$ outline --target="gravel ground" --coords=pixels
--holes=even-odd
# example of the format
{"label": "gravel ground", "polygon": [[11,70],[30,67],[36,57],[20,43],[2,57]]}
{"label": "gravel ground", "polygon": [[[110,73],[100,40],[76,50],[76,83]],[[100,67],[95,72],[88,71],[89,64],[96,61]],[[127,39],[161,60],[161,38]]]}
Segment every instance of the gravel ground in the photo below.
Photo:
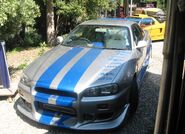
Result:
{"label": "gravel ground", "polygon": [[[144,78],[144,81],[140,90],[140,100],[138,108],[135,115],[123,126],[120,129],[112,131],[99,132],[100,133],[119,134],[149,134],[153,132],[155,120],[155,116],[156,112],[160,81],[162,66],[162,52],[163,42],[156,42],[154,43],[153,44],[153,55],[148,69]],[[60,133],[63,134],[67,134],[88,133],[86,132],[76,132],[74,131],[55,128],[53,128],[39,124],[29,119],[18,112],[17,112],[15,107],[17,98],[20,96],[16,95],[13,103],[9,103],[6,99],[8,98],[4,97],[0,98],[0,134],[44,134],[42,133],[51,134],[56,134]],[[93,133],[98,133],[98,132],[90,132]]]}

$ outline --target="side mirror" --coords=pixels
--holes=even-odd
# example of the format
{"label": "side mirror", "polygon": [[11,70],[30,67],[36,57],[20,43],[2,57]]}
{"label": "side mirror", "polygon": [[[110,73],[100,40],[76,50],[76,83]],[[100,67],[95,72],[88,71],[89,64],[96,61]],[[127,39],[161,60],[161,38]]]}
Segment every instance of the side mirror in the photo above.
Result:
{"label": "side mirror", "polygon": [[145,47],[147,46],[147,42],[145,41],[139,41],[137,44],[136,48],[140,48]]}
{"label": "side mirror", "polygon": [[63,40],[63,37],[62,36],[58,36],[56,39],[56,43],[57,45],[62,44]]}

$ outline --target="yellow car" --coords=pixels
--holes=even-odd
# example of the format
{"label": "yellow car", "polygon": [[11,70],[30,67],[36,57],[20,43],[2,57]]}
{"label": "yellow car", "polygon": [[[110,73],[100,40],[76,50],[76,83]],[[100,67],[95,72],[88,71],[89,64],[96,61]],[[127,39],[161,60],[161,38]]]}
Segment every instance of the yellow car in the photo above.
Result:
{"label": "yellow car", "polygon": [[136,8],[134,12],[133,11],[133,15],[143,14],[153,17],[157,18],[160,22],[162,22],[166,20],[166,14],[162,9],[158,8]]}
{"label": "yellow car", "polygon": [[150,34],[152,41],[158,40],[162,40],[164,39],[165,27],[165,22],[159,22],[156,18],[148,16],[148,15],[139,14],[131,17],[127,17],[126,20],[137,22],[140,26],[141,27],[145,30],[148,30]]}

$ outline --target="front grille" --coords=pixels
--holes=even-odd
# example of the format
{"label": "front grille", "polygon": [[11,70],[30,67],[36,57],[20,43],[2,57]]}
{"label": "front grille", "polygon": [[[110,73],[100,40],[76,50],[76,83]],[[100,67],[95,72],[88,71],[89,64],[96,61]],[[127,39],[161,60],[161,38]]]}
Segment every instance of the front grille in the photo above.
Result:
{"label": "front grille", "polygon": [[64,107],[55,105],[49,104],[38,102],[38,108],[44,110],[44,111],[48,111],[53,112],[59,114],[66,114],[74,116],[76,115],[76,110],[72,108],[68,107]]}
{"label": "front grille", "polygon": [[52,95],[63,96],[77,98],[77,94],[73,92],[62,91],[60,90],[49,89],[37,87],[34,89],[38,92]]}

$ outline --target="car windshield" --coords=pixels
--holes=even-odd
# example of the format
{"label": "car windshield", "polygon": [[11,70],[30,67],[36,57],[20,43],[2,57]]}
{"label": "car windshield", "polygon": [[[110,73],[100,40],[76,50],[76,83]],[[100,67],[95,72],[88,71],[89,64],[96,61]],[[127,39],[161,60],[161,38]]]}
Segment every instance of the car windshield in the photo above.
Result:
{"label": "car windshield", "polygon": [[147,11],[147,15],[152,16],[153,16],[157,14],[157,12],[151,11]]}
{"label": "car windshield", "polygon": [[144,10],[142,9],[136,9],[133,13],[134,15],[139,14],[145,14]]}
{"label": "car windshield", "polygon": [[165,13],[161,10],[157,11],[147,11],[147,15],[152,16],[159,15],[163,15],[164,17]]}
{"label": "car windshield", "polygon": [[76,46],[87,47],[95,48],[110,49],[131,49],[130,33],[128,28],[127,27],[119,26],[105,26],[87,25],[80,25],[70,33],[66,38],[63,43],[63,45],[67,46],[78,47]]}

